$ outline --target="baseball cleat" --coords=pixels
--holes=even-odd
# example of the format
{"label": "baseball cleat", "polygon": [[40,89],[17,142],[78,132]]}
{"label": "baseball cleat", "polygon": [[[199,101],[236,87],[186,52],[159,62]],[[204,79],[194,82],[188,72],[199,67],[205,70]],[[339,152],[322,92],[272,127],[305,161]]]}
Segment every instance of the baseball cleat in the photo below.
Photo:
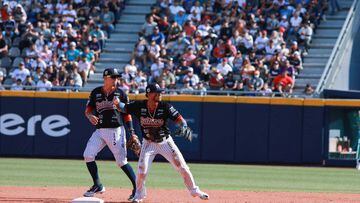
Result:
{"label": "baseball cleat", "polygon": [[128,199],[128,201],[132,202],[134,200],[134,196],[135,195],[131,194]]}
{"label": "baseball cleat", "polygon": [[209,195],[206,193],[202,191],[197,187],[195,188],[191,191],[191,195],[194,197],[198,197],[203,200],[207,200],[209,199]]}
{"label": "baseball cleat", "polygon": [[101,185],[97,186],[99,185],[93,185],[88,191],[83,194],[83,196],[88,197],[93,197],[96,193],[100,193],[101,194],[105,192],[105,187]]}
{"label": "baseball cleat", "polygon": [[146,197],[146,191],[143,190],[143,191],[139,193],[135,193],[134,197],[133,198],[132,203],[136,203],[143,202],[143,201]]}
{"label": "baseball cleat", "polygon": [[136,189],[133,189],[131,194],[128,199],[128,201],[132,202],[135,198]]}
{"label": "baseball cleat", "polygon": [[209,195],[205,193],[204,193],[200,195],[199,194],[200,199],[204,200],[208,200],[209,199]]}
{"label": "baseball cleat", "polygon": [[134,199],[133,198],[132,203],[138,203],[143,202],[143,199]]}

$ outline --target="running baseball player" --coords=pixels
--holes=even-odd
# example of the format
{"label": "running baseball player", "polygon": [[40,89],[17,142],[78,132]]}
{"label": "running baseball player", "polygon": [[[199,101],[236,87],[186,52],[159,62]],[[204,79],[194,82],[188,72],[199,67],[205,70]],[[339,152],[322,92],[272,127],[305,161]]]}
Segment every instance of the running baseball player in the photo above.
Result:
{"label": "running baseball player", "polygon": [[128,97],[121,89],[117,88],[117,83],[120,76],[117,69],[112,68],[104,69],[103,76],[104,81],[103,86],[95,88],[91,93],[86,108],[85,115],[93,125],[97,128],[88,141],[83,155],[89,172],[93,180],[93,185],[89,190],[84,193],[84,196],[91,197],[96,193],[101,193],[105,192],[105,188],[101,182],[98,173],[98,169],[95,158],[100,151],[107,145],[114,156],[117,164],[124,172],[132,182],[133,188],[132,193],[129,198],[131,202],[135,194],[136,186],[136,180],[134,171],[127,161],[126,134],[124,124],[130,132],[132,136],[136,136],[133,128],[131,115],[121,113],[114,107],[113,100],[114,98],[128,104]]}
{"label": "running baseball player", "polygon": [[161,90],[158,84],[149,84],[146,88],[146,94],[147,100],[139,101],[135,101],[127,104],[115,98],[114,103],[121,112],[132,114],[138,118],[140,123],[143,138],[143,142],[139,159],[136,183],[136,192],[133,202],[140,202],[144,200],[146,196],[145,180],[155,156],[159,154],[166,158],[181,175],[187,188],[192,196],[199,197],[204,200],[209,199],[209,195],[201,191],[195,183],[193,176],[181,153],[171,137],[169,128],[167,126],[168,119],[174,120],[179,127],[178,134],[185,137],[187,140],[191,141],[192,137],[192,132],[185,120],[173,106],[167,103],[161,101]]}

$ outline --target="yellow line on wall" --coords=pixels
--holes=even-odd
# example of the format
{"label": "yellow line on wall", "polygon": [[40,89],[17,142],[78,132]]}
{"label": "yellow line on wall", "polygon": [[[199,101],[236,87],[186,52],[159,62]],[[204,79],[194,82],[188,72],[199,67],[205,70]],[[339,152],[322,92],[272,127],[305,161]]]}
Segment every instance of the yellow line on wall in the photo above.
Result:
{"label": "yellow line on wall", "polygon": [[270,100],[270,104],[273,105],[282,105],[299,106],[303,106],[303,103],[304,99],[298,98],[271,98]]}
{"label": "yellow line on wall", "polygon": [[304,102],[303,105],[306,106],[312,106],[321,107],[325,105],[325,101],[324,99],[320,99],[306,98],[305,100],[304,98]]}
{"label": "yellow line on wall", "polygon": [[344,100],[340,99],[328,99],[330,100],[325,100],[325,105],[328,106],[339,106],[356,107],[360,107],[360,100],[352,100],[348,99]]}
{"label": "yellow line on wall", "polygon": [[236,102],[237,103],[254,104],[270,104],[270,102],[271,98],[269,97],[237,97]]}
{"label": "yellow line on wall", "polygon": [[35,92],[33,91],[16,91],[10,90],[12,91],[7,90],[3,90],[1,91],[0,92],[0,96],[3,97],[35,97]]}

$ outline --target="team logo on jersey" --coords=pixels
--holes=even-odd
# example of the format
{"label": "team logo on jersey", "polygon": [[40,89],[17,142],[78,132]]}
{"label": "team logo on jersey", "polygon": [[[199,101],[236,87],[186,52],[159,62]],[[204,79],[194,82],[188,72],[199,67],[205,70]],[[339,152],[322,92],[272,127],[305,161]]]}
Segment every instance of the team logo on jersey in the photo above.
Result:
{"label": "team logo on jersey", "polygon": [[102,97],[102,94],[96,94],[97,99],[98,97]]}
{"label": "team logo on jersey", "polygon": [[147,111],[147,109],[143,108],[141,108],[141,112],[144,113],[148,112]]}
{"label": "team logo on jersey", "polygon": [[114,108],[113,102],[111,101],[104,101],[100,102],[96,102],[96,108],[99,113],[100,113],[106,110],[113,110]]}
{"label": "team logo on jersey", "polygon": [[164,122],[164,120],[162,119],[155,119],[147,117],[142,117],[141,116],[140,121],[141,126],[146,127],[159,127],[163,126]]}

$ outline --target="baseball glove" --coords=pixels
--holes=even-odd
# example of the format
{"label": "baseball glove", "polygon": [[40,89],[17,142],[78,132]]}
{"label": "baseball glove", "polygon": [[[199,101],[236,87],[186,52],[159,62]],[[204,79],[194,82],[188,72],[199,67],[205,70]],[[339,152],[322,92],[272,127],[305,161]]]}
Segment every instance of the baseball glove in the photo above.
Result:
{"label": "baseball glove", "polygon": [[141,149],[141,143],[139,139],[138,140],[138,136],[133,134],[129,139],[126,144],[127,148],[131,150],[138,156],[140,155]]}
{"label": "baseball glove", "polygon": [[175,136],[179,137],[183,137],[187,140],[191,142],[192,140],[192,129],[191,131],[190,127],[186,126],[185,126],[178,128],[175,132]]}

